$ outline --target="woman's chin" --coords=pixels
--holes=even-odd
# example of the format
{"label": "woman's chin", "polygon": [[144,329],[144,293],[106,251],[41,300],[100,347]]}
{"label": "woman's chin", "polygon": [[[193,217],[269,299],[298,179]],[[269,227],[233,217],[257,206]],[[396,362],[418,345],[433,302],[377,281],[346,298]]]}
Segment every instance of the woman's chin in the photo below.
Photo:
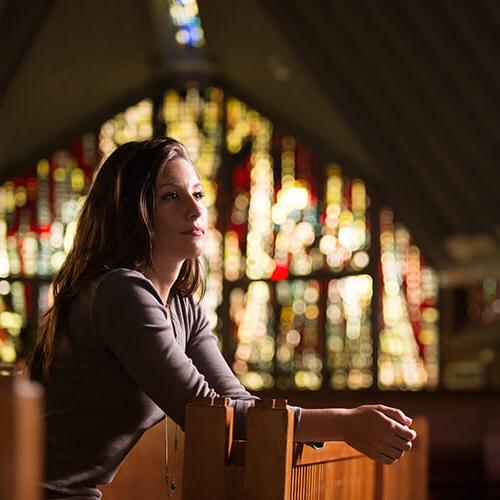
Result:
{"label": "woman's chin", "polygon": [[205,246],[203,242],[199,241],[200,242],[191,242],[187,245],[185,241],[183,245],[173,245],[163,244],[161,248],[157,248],[155,252],[159,255],[162,255],[164,259],[171,259],[181,261],[188,259],[194,259],[198,257],[202,256],[205,250]]}
{"label": "woman's chin", "polygon": [[197,247],[191,249],[187,252],[186,259],[194,259],[202,256],[205,250],[204,245],[202,246],[195,246]]}

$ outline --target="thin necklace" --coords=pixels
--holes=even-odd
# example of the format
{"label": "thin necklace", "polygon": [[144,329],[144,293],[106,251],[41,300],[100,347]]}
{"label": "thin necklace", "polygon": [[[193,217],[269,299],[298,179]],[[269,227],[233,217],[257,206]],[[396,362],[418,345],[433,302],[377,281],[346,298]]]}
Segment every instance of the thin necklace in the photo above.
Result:
{"label": "thin necklace", "polygon": [[168,454],[168,427],[167,416],[165,416],[165,429],[166,435],[165,444],[166,448],[165,453],[165,468],[166,466],[165,480],[167,487],[167,492],[168,496],[172,496],[174,493],[177,487],[175,475],[176,471],[176,458],[178,446],[177,425],[176,423],[175,427],[174,450],[174,457],[172,469],[172,478],[170,479],[169,467]]}
{"label": "thin necklace", "polygon": [[[167,415],[165,415],[165,480],[167,487],[167,492],[168,496],[172,496],[174,493],[177,487],[175,475],[176,469],[176,460],[178,445],[177,424],[175,424],[174,451],[174,455],[172,471],[172,478],[170,479],[169,465],[168,454],[168,426]],[[174,324],[169,304],[167,302],[165,306],[168,314],[168,320],[170,321],[175,338],[175,333]]]}

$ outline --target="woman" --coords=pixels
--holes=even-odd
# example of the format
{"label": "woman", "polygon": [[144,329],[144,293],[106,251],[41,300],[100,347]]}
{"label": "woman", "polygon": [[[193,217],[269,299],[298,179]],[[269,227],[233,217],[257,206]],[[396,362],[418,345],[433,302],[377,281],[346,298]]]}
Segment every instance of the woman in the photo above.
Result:
{"label": "woman", "polygon": [[[243,438],[246,411],[257,398],[248,393],[234,376],[221,355],[202,308],[193,298],[193,293],[203,284],[200,262],[207,225],[207,214],[200,180],[184,146],[170,137],[126,144],[117,149],[102,165],[82,209],[73,248],[54,281],[54,304],[44,316],[28,364],[32,378],[45,382],[47,401],[47,440],[45,493],[48,498],[95,499],[101,496],[96,485],[110,482],[126,455],[146,430],[168,415],[183,427],[185,406],[196,396],[227,395],[235,411],[235,434]],[[295,412],[295,440],[304,442],[342,439],[374,459],[392,463],[411,447],[416,433],[408,427],[412,421],[398,410],[382,406],[366,406],[353,409],[332,409],[308,410],[290,406]]]}

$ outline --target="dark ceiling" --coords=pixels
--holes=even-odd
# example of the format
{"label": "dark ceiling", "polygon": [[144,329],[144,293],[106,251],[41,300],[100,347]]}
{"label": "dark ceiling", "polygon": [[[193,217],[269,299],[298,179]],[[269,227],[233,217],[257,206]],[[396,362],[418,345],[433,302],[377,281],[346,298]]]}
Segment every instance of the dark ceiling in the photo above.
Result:
{"label": "dark ceiling", "polygon": [[496,0],[418,2],[409,0],[368,1],[284,0],[198,0],[207,45],[195,54],[175,46],[166,0],[0,0],[0,177],[4,179],[24,169],[39,156],[94,127],[110,115],[169,82],[182,81],[194,76],[222,84],[329,158],[341,162],[345,170],[366,180],[380,202],[391,205],[431,262],[450,281],[500,273],[500,77],[500,3]]}

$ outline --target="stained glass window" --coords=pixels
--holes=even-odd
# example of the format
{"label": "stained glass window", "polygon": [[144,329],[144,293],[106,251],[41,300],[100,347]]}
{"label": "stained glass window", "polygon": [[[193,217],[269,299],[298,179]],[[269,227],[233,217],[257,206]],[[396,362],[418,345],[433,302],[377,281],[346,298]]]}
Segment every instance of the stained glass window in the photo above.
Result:
{"label": "stained glass window", "polygon": [[319,217],[318,194],[318,186],[319,176],[314,174],[314,169],[318,173],[320,166],[314,165],[315,159],[312,154],[291,136],[277,137],[278,164],[280,173],[276,193],[276,199],[272,209],[272,218],[276,235],[274,252],[275,262],[274,279],[287,278],[289,271],[292,275],[299,276],[308,275],[317,270],[322,268],[324,259],[317,245],[318,238],[321,233],[321,226]]}
{"label": "stained glass window", "polygon": [[322,236],[320,242],[320,250],[325,255],[329,269],[334,272],[338,272],[347,269],[354,271],[365,269],[369,263],[369,249],[370,237],[367,212],[369,201],[364,183],[359,179],[349,180],[344,177],[339,166],[335,164],[329,164],[327,168],[326,209],[323,214],[323,223]]}
{"label": "stained glass window", "polygon": [[372,279],[369,275],[359,275],[330,280],[328,284],[326,318],[326,338],[328,366],[330,375],[330,387],[337,389],[358,389],[371,387],[373,382],[373,350],[371,312],[371,308],[373,288]]}
{"label": "stained glass window", "polygon": [[232,322],[231,334],[237,346],[234,357],[233,370],[245,386],[254,390],[274,387],[274,379],[272,372],[275,353],[275,340],[272,334],[273,312],[270,303],[271,287],[263,281],[255,281],[249,284],[247,291],[238,287],[232,289],[230,297],[230,315]]}
{"label": "stained glass window", "polygon": [[277,301],[279,305],[279,329],[277,333],[277,387],[281,389],[294,388],[316,390],[322,386],[322,346],[323,342],[320,333],[320,310],[319,306],[320,292],[320,283],[316,280],[296,280],[280,281],[276,286]]}
{"label": "stained glass window", "polygon": [[196,0],[169,0],[169,11],[172,22],[176,28],[175,37],[176,42],[181,46],[186,47],[193,47],[198,48],[203,46],[205,42],[204,34],[199,15],[198,5]]}
{"label": "stained glass window", "polygon": [[232,204],[228,228],[225,235],[225,252],[224,256],[225,276],[227,280],[234,281],[246,275],[251,279],[269,278],[273,273],[275,265],[272,257],[273,229],[271,216],[273,193],[273,165],[271,153],[272,128],[270,122],[238,100],[230,98],[227,103],[227,116],[226,147],[231,156],[230,165],[232,172]]}
{"label": "stained glass window", "polygon": [[39,160],[34,168],[0,186],[0,278],[3,278],[1,295],[0,328],[0,362],[13,363],[24,348],[24,337],[35,328],[37,318],[43,313],[34,301],[47,302],[45,285],[59,269],[73,243],[75,228],[75,219],[83,201],[83,197],[90,183],[97,159],[95,135],[87,134],[66,149],[54,152],[50,157]]}
{"label": "stained glass window", "polygon": [[[183,89],[168,89],[160,98],[144,99],[102,124],[97,138],[90,133],[69,149],[59,151],[38,162],[35,169],[0,185],[0,360],[4,365],[13,362],[21,351],[23,333],[33,315],[40,317],[50,304],[50,279],[59,268],[72,245],[77,214],[100,159],[105,158],[121,143],[151,138],[154,129],[185,143],[202,180],[209,217],[204,260],[208,286],[203,303],[220,346],[237,376],[248,389],[353,390],[377,386],[383,389],[433,389],[438,383],[438,332],[437,275],[426,263],[406,228],[385,208],[380,215],[380,234],[372,234],[370,196],[363,180],[346,175],[346,169],[317,154],[292,135],[274,127],[270,120],[238,99],[224,93],[220,88],[190,85]],[[471,314],[498,318],[498,289],[488,281],[470,300]],[[197,14],[196,1],[170,2],[180,30],[185,13]],[[380,246],[380,263],[373,262]],[[374,290],[374,283],[380,283],[380,290]]]}
{"label": "stained glass window", "polygon": [[230,98],[227,103],[226,146],[229,154],[234,158],[231,164],[231,182],[232,200],[228,227],[224,239],[224,264],[225,278],[230,281],[235,281],[245,275],[245,260],[243,256],[247,239],[250,191],[250,156],[247,145],[251,143],[255,136],[254,130],[260,126],[260,115],[253,113],[240,101]]}
{"label": "stained glass window", "polygon": [[438,380],[438,323],[439,313],[437,305],[438,286],[436,273],[425,264],[419,249],[411,243],[410,234],[402,224],[395,223],[392,211],[385,208],[380,215],[381,227],[380,237],[382,274],[382,328],[380,332],[379,359],[379,387],[416,390],[424,388],[436,388]]}
{"label": "stained glass window", "polygon": [[[365,388],[373,384],[373,352],[370,316],[371,312],[372,279],[365,275],[330,279],[338,273],[358,273],[368,267],[370,246],[369,201],[364,183],[358,179],[348,179],[338,165],[326,163],[294,137],[274,129],[268,120],[235,98],[227,98],[226,141],[232,177],[232,189],[230,218],[224,241],[225,279],[229,282],[252,284],[259,280],[265,280],[269,288],[270,306],[275,318],[270,327],[276,350],[274,362],[269,368],[269,375],[275,378],[275,387],[316,390],[326,385],[323,374],[328,373],[329,385],[334,388]],[[327,306],[331,314],[337,307],[341,320],[325,313]],[[239,348],[238,337],[233,337],[237,354]],[[236,354],[235,368],[241,366],[241,361]],[[252,342],[259,342],[256,334]]]}
{"label": "stained glass window", "polygon": [[27,309],[29,305],[31,293],[31,285],[18,280],[11,281],[7,280],[0,280],[0,368],[10,366],[17,360],[18,354],[22,351],[23,345],[21,334],[27,325],[28,313]]}
{"label": "stained glass window", "polygon": [[144,99],[138,103],[129,107],[123,112],[117,114],[100,126],[99,139],[99,149],[103,160],[109,156],[118,146],[130,141],[137,141],[149,139],[153,136],[153,122],[152,118],[153,112],[153,105],[151,99]]}

